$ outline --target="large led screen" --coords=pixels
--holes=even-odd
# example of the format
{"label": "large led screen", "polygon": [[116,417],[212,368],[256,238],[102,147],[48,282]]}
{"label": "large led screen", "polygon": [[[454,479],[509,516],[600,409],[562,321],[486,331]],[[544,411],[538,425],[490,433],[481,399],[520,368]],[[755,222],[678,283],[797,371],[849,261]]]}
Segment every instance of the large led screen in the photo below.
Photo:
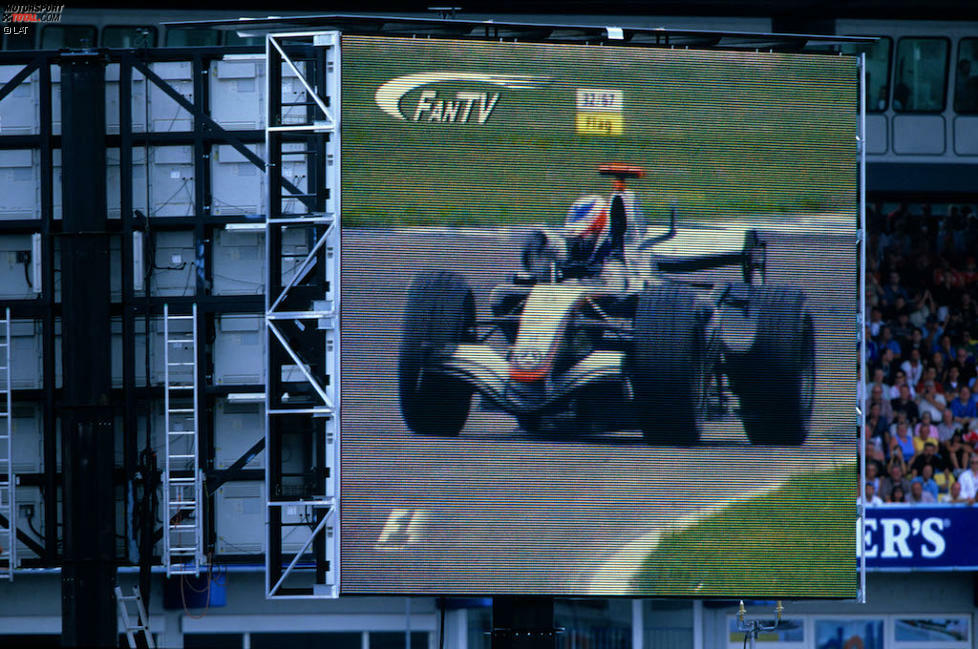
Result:
{"label": "large led screen", "polygon": [[342,40],[342,527],[342,592],[725,597],[856,597],[856,393],[858,73],[854,59],[812,55],[360,37]]}

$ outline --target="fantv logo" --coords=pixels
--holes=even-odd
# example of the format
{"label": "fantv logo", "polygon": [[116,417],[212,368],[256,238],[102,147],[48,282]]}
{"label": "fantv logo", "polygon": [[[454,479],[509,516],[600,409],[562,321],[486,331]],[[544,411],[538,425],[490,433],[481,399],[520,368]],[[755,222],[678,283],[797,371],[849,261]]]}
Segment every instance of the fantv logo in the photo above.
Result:
{"label": "fantv logo", "polygon": [[487,122],[500,101],[501,91],[473,90],[454,90],[422,89],[416,102],[405,112],[400,104],[406,95],[416,89],[435,84],[459,83],[472,84],[484,84],[510,90],[525,90],[537,88],[547,81],[547,77],[523,75],[506,75],[444,71],[411,74],[392,79],[379,87],[374,96],[375,102],[382,111],[399,120],[414,122],[433,122],[482,125]]}
{"label": "fantv logo", "polygon": [[870,559],[888,559],[892,560],[920,558],[929,559],[936,559],[942,556],[947,548],[943,533],[950,521],[937,517],[905,519],[901,518],[867,518],[864,522],[864,542],[865,556]]}

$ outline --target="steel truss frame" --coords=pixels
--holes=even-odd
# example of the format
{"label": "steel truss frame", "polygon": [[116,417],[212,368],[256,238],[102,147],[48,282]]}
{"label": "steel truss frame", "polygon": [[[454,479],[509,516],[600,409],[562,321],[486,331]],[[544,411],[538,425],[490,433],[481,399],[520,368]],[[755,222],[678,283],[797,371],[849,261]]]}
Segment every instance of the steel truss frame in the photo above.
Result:
{"label": "steel truss frame", "polygon": [[[106,64],[119,64],[119,133],[106,135],[105,146],[120,149],[120,219],[107,222],[110,236],[121,238],[122,295],[111,304],[111,315],[122,318],[122,388],[113,389],[113,407],[122,417],[123,468],[116,471],[115,482],[130,493],[138,472],[139,450],[146,444],[140,419],[149,413],[150,403],[163,402],[164,387],[136,383],[136,368],[143,358],[136,354],[136,323],[143,318],[162,318],[165,305],[188,312],[196,305],[198,331],[206,338],[214,329],[216,316],[227,313],[263,315],[266,306],[262,295],[213,295],[211,246],[216,231],[236,223],[255,223],[255,219],[244,214],[214,215],[211,209],[211,151],[216,144],[229,144],[262,170],[266,162],[245,146],[263,142],[263,130],[226,130],[209,117],[209,64],[231,55],[262,56],[256,47],[205,47],[138,50],[101,50]],[[41,234],[41,286],[36,298],[0,300],[0,308],[10,307],[12,319],[30,319],[41,322],[42,387],[16,391],[15,402],[37,404],[42,410],[43,471],[17,475],[22,487],[41,487],[44,530],[59,530],[59,494],[62,477],[57,468],[57,407],[61,393],[55,386],[55,321],[61,314],[61,304],[55,301],[55,274],[54,243],[62,230],[62,221],[54,218],[53,155],[61,146],[61,136],[54,133],[51,68],[59,63],[62,53],[55,51],[0,51],[0,65],[23,66],[8,82],[0,84],[0,102],[32,77],[37,86],[38,129],[36,134],[0,135],[0,150],[25,149],[36,151],[40,162],[40,218],[0,221],[0,234]],[[194,170],[194,201],[190,217],[144,216],[134,213],[133,178],[133,148],[190,145]],[[138,284],[134,275],[133,232],[185,231],[192,234],[197,271],[187,296],[152,296]],[[224,485],[233,481],[256,481],[264,479],[264,471],[246,466],[264,447],[264,435],[258,430],[254,445],[227,469],[214,469],[214,420],[209,415],[200,418],[200,458],[204,479],[204,548],[215,544],[213,495]],[[184,108],[192,117],[189,130],[177,132],[133,131],[133,74],[137,72]],[[197,351],[198,411],[212,413],[216,400],[230,393],[263,393],[264,384],[225,386],[209,385],[210,361],[205,343]],[[24,568],[60,566],[57,532],[38,538],[23,529],[17,529],[17,538],[40,558],[21,558]],[[194,100],[188,100],[171,83],[152,72],[150,63],[189,62]],[[253,563],[260,555],[222,555],[222,561]],[[120,563],[135,564],[138,558],[130,544]],[[163,526],[152,529],[152,543],[163,539]],[[298,188],[284,180],[284,191],[299,194]],[[160,555],[150,559],[159,565]],[[134,535],[127,524],[126,536]]]}
{"label": "steel truss frame", "polygon": [[[266,123],[266,328],[266,499],[267,505],[266,598],[334,598],[339,596],[339,407],[340,345],[338,333],[340,254],[340,147],[339,134],[340,63],[339,32],[297,32],[266,35],[267,118]],[[300,211],[289,210],[281,169],[284,156],[304,158],[310,171]],[[282,272],[284,236],[288,230],[304,232],[313,246],[288,278]],[[283,439],[298,431],[307,454],[304,467],[288,466],[282,455]],[[292,76],[301,86],[305,101],[283,103],[284,77]],[[312,528],[301,547],[290,556],[283,546],[295,529]],[[302,119],[290,119],[283,114],[283,106],[304,106]]]}

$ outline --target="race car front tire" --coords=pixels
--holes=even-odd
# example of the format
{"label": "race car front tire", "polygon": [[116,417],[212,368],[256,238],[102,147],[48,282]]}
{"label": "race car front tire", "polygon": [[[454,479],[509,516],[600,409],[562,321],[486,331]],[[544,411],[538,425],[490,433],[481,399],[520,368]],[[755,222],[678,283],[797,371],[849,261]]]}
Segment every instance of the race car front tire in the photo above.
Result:
{"label": "race car front tire", "polygon": [[698,443],[707,405],[706,347],[704,329],[696,310],[695,294],[689,287],[676,284],[647,288],[639,297],[634,320],[634,351],[632,359],[632,383],[637,420],[647,442],[687,446]]}
{"label": "race car front tire", "polygon": [[802,445],[807,438],[814,401],[815,379],[815,336],[812,316],[808,308],[804,292],[794,287],[766,285],[758,288],[751,299],[751,308],[757,310],[758,320],[754,343],[745,353],[727,355],[728,372],[732,386],[740,401],[741,418],[746,433],[752,444],[775,445]]}
{"label": "race car front tire", "polygon": [[470,410],[473,388],[463,380],[437,372],[435,355],[452,351],[459,342],[475,342],[475,308],[473,294],[465,280],[458,274],[446,271],[429,271],[417,275],[410,286],[403,324],[398,369],[399,392],[402,415],[407,427],[417,433],[444,436],[457,436],[463,428]]}

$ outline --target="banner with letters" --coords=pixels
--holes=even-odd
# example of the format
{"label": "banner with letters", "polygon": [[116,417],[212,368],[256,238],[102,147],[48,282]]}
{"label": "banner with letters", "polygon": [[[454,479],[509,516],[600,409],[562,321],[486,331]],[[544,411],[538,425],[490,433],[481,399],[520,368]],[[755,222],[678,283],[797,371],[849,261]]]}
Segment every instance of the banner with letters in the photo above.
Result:
{"label": "banner with letters", "polygon": [[978,509],[963,505],[911,506],[888,506],[866,507],[864,536],[867,570],[929,570],[978,569],[978,554],[974,550],[974,539],[978,538]]}

